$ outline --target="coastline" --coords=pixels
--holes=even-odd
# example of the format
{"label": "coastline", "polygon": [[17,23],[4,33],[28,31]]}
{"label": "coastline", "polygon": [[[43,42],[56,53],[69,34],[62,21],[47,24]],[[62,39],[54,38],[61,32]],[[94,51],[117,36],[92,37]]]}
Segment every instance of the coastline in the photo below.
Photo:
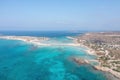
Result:
{"label": "coastline", "polygon": [[45,43],[42,41],[46,41],[50,39],[46,37],[38,37],[24,36],[0,36],[0,39],[5,39],[14,40],[18,40],[22,41],[33,44],[39,46],[81,46],[79,44],[75,43],[56,43],[58,44],[52,43]]}
{"label": "coastline", "polygon": [[[114,78],[114,80],[120,80],[120,73],[117,72],[112,70],[113,70],[106,67],[103,67],[99,65],[92,65],[96,69],[100,71],[102,71],[105,72],[107,76],[108,74],[111,74],[111,76],[108,77],[108,78],[110,77],[111,78],[111,77]],[[94,55],[100,57],[95,53],[95,51],[92,49],[84,45],[80,45],[81,47],[83,47],[87,49],[85,51],[86,51],[86,53],[88,53],[89,55]],[[90,61],[89,60],[85,60],[82,62],[81,59],[76,58],[76,60],[73,60],[79,64],[81,64],[82,63],[83,64],[84,63],[90,64]],[[95,61],[97,61],[99,63],[100,63],[99,60],[96,59]],[[107,74],[106,72],[108,72]],[[112,79],[109,79],[112,80]],[[113,75],[113,76],[112,75]]]}
{"label": "coastline", "polygon": [[43,45],[42,41],[49,40],[49,38],[43,37],[38,37],[24,36],[0,36],[0,39],[4,39],[13,40],[18,40],[29,43],[34,44],[40,46],[41,45],[45,46],[46,45],[48,46],[48,44],[44,44]]}
{"label": "coastline", "polygon": [[[113,69],[106,68],[108,67],[103,67],[99,65],[95,65],[94,68],[101,71],[106,72],[108,72],[115,76],[117,78],[119,79],[117,80],[120,80],[120,73],[112,70]],[[85,50],[88,54],[98,56],[98,57],[100,56],[96,54],[94,50],[84,45],[80,45],[83,47],[88,48]],[[99,63],[100,63],[98,59],[97,61]]]}
{"label": "coastline", "polygon": [[120,80],[120,73],[117,72],[110,69],[106,67],[104,67],[97,65],[99,66],[94,66],[94,68],[101,71],[110,73],[118,80]]}
{"label": "coastline", "polygon": [[[83,65],[86,65],[86,64],[84,64],[85,62],[89,64],[87,60],[84,60],[80,62],[83,63]],[[89,71],[92,72],[93,74],[95,74],[94,79],[97,78],[97,76],[99,76],[99,74],[96,75],[97,74],[91,71]],[[86,77],[86,75],[91,75],[87,72],[84,74],[84,71],[82,74]],[[76,69],[76,71],[78,74],[79,72],[77,68],[75,68]],[[78,67],[77,63],[75,65],[72,64],[74,66]],[[66,55],[66,53],[64,53],[61,51],[61,53],[63,53],[64,55]],[[100,75],[104,76],[104,74],[101,73]],[[68,51],[70,50],[67,47]],[[30,41],[26,41],[26,42],[30,42]],[[86,56],[90,56],[86,54]],[[60,58],[62,58],[60,54]],[[96,72],[100,72],[97,70]],[[73,68],[70,69],[71,71]],[[49,47],[51,47],[50,45]],[[72,53],[74,55],[74,53]],[[49,55],[48,53],[47,55]],[[50,58],[52,58],[51,56]],[[38,65],[38,67],[40,66]],[[29,38],[32,39],[32,38]],[[56,58],[55,58],[56,61]],[[27,64],[27,61],[26,61]],[[16,68],[16,65],[15,68]],[[79,78],[79,75],[78,75]],[[77,48],[79,50],[79,49]],[[54,55],[54,53],[53,54]],[[79,61],[79,59],[78,60]],[[30,66],[31,64],[29,66]],[[41,68],[43,68],[41,67]],[[88,68],[88,69],[90,69]],[[20,74],[22,74],[20,73]],[[87,74],[85,75],[85,74]],[[7,44],[7,43],[6,43]],[[71,48],[70,48],[71,49]],[[82,48],[83,49],[83,48]],[[60,50],[60,49],[59,49]],[[83,51],[83,50],[82,50]],[[41,52],[40,53],[41,53]],[[49,52],[48,52],[49,53]],[[80,53],[80,52],[79,52]],[[44,54],[44,53],[43,53]],[[43,55],[44,56],[44,55]],[[72,56],[72,55],[71,56]],[[42,56],[41,56],[42,57]],[[73,57],[74,57],[74,56]],[[36,59],[37,59],[37,58]],[[68,59],[68,58],[67,59]],[[24,61],[24,60],[23,61]],[[41,60],[42,61],[42,60]],[[77,60],[76,61],[77,61]],[[46,65],[46,64],[45,65]],[[18,65],[19,66],[19,65]],[[69,66],[68,67],[69,67]],[[56,67],[55,67],[56,68]],[[67,68],[67,67],[66,67]],[[60,69],[61,69],[61,68]],[[19,70],[18,70],[19,71]],[[59,73],[58,73],[59,74]],[[15,74],[14,74],[15,75]],[[87,78],[86,79],[87,79]],[[101,80],[102,80],[102,79]]]}
{"label": "coastline", "polygon": [[[5,39],[16,40],[20,40],[25,42],[30,43],[37,45],[41,46],[40,45],[46,46],[50,46],[50,44],[45,44],[40,41],[44,41],[50,39],[48,38],[42,37],[38,37],[24,36],[0,36],[0,39]],[[97,55],[93,49],[89,48],[89,47],[82,44],[78,43],[76,39],[72,39],[75,41],[74,44],[66,44],[69,46],[80,46],[84,48],[85,48],[85,50],[88,54],[98,56],[99,57],[99,55]],[[115,76],[117,78],[119,78],[118,80],[120,79],[120,74],[120,73],[114,71],[106,67],[103,67],[99,65],[95,66],[92,66],[96,69],[104,72],[108,72]],[[82,60],[78,61],[80,60],[76,58],[75,60],[77,63],[81,62],[79,63],[84,63],[84,62],[88,64],[89,64],[90,61],[88,60],[80,61]],[[99,63],[100,63],[97,59],[96,61]]]}
{"label": "coastline", "polygon": [[[114,76],[109,76],[111,75],[108,76],[113,78],[114,77],[114,80],[120,80],[120,73],[112,70],[113,69],[111,69],[107,67],[100,66],[100,61],[96,59],[96,60],[98,63],[98,65],[93,65],[94,68],[100,71],[102,71],[110,74]],[[97,56],[98,58],[99,56],[100,55],[96,54],[96,51],[87,46],[82,44],[77,41],[77,39],[74,39],[74,40],[78,45],[79,43],[81,47],[86,48],[86,50],[85,50],[88,54]],[[76,62],[77,62],[81,62],[77,60]],[[113,80],[113,79],[109,79],[112,80]],[[89,62],[88,63],[89,65]],[[80,63],[78,63],[78,64],[79,64]],[[106,75],[107,75],[107,74],[106,73]]]}
{"label": "coastline", "polygon": [[88,54],[92,55],[96,55],[95,51],[92,49],[84,45],[80,44],[81,47],[85,48],[85,50]]}
{"label": "coastline", "polygon": [[94,50],[85,45],[82,44],[77,41],[78,40],[74,38],[74,43],[78,44],[79,46],[85,48],[85,50],[88,54],[93,55],[97,55]]}

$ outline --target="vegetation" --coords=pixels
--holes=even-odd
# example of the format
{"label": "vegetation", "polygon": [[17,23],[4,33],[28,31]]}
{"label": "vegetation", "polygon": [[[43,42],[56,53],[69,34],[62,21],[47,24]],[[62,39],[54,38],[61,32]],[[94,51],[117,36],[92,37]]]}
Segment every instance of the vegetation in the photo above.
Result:
{"label": "vegetation", "polygon": [[120,72],[120,32],[100,32],[98,33],[87,33],[83,35],[78,37],[77,39],[77,43],[78,41],[79,43],[88,47],[94,50],[95,50],[96,54],[100,57],[98,59],[100,63],[100,67],[101,66],[107,67],[115,71]]}

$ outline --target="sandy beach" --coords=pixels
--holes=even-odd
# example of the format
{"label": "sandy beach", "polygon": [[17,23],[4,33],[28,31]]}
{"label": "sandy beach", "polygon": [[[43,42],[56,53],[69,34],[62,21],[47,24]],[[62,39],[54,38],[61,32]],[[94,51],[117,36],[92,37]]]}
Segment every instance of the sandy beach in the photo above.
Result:
{"label": "sandy beach", "polygon": [[0,36],[1,39],[7,39],[14,40],[18,40],[22,41],[33,44],[39,46],[81,46],[79,44],[75,43],[45,43],[41,41],[45,41],[49,40],[49,38],[43,37],[37,37],[23,36]]}
{"label": "sandy beach", "polygon": [[41,42],[49,39],[50,38],[42,37],[37,37],[23,36],[0,36],[1,39],[5,39],[14,40],[18,40],[22,41],[33,44],[38,45],[43,45],[44,46],[49,44],[44,44]]}

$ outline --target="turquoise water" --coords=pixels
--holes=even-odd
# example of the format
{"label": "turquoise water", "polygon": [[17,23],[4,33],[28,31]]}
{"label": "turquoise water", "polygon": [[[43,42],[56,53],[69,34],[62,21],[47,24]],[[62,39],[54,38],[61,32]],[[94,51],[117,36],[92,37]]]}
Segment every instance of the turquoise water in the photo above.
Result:
{"label": "turquoise water", "polygon": [[[91,56],[86,53],[83,48],[78,47],[66,46],[42,46],[38,47],[31,44],[26,43],[21,41],[11,40],[0,40],[0,80],[106,80],[106,78],[104,75],[104,73],[96,70],[90,65],[82,65],[84,64],[79,65],[75,63],[71,58],[75,56],[88,59],[94,59],[95,57],[96,56]],[[63,41],[67,39],[62,39],[61,42],[65,42]],[[54,38],[51,42],[55,40]]]}

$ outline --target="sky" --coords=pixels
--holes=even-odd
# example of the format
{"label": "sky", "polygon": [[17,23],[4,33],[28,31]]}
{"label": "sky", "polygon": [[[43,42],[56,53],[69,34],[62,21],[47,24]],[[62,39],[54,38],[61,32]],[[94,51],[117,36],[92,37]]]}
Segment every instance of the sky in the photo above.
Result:
{"label": "sky", "polygon": [[0,0],[0,30],[35,30],[39,31],[44,30],[48,31],[51,30],[69,30],[67,31],[75,30],[79,30],[90,31],[88,30],[98,31],[102,30],[107,31],[120,31],[120,0]]}

